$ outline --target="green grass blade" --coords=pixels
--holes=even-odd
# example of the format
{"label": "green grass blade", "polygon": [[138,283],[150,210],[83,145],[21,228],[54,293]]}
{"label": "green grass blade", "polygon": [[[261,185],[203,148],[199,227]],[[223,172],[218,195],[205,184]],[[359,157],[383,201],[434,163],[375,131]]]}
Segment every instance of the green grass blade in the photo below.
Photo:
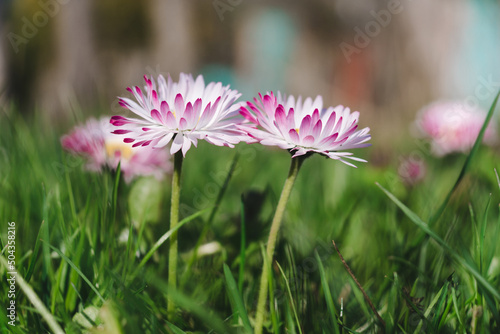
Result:
{"label": "green grass blade", "polygon": [[455,251],[442,239],[434,232],[430,229],[428,225],[423,221],[412,211],[395,197],[394,195],[377,183],[377,184],[386,195],[405,213],[408,218],[413,222],[429,236],[433,239],[442,247],[460,264],[471,274],[475,277],[478,282],[497,299],[500,300],[500,294],[479,272],[473,265],[467,261]]}
{"label": "green grass blade", "polygon": [[500,315],[497,306],[497,304],[490,294],[489,295],[482,286],[478,286],[478,294],[483,297],[485,301],[488,306],[491,313],[497,323],[500,323]]}
{"label": "green grass blade", "polygon": [[439,298],[437,302],[437,305],[433,321],[433,328],[438,329],[442,311],[445,304],[448,296],[448,292],[449,282],[446,282],[436,297],[436,299],[439,295]]}
{"label": "green grass blade", "polygon": [[168,231],[158,240],[144,257],[137,267],[136,272],[137,273],[140,268],[147,262],[154,253],[164,242],[168,240],[169,237],[181,227],[185,224],[191,221],[200,216],[210,209],[211,208],[207,208],[205,209],[197,212],[183,219],[172,229]]}
{"label": "green grass blade", "polygon": [[29,263],[28,268],[25,279],[28,284],[30,280],[31,279],[38,256],[40,249],[40,240],[41,232],[44,224],[43,220],[38,231],[38,233],[36,239],[34,250]]}
{"label": "green grass blade", "polygon": [[[24,293],[25,295],[40,314],[44,318],[48,325],[54,333],[59,334],[63,334],[64,332],[57,322],[52,314],[48,310],[35,292],[29,284],[23,279],[21,275],[17,274],[16,276],[16,283]],[[2,256],[0,256],[0,262],[8,272],[8,263],[6,259]]]}
{"label": "green grass blade", "polygon": [[465,329],[461,315],[459,310],[457,296],[455,287],[452,286],[451,294],[452,296],[454,310],[459,323],[461,330],[462,328],[462,333],[465,333]]}
{"label": "green grass blade", "polygon": [[66,256],[59,250],[43,240],[41,241],[43,242],[65,260],[78,274],[89,286],[96,294],[104,304],[105,300],[97,289],[76,265]]}
{"label": "green grass blade", "polygon": [[[73,192],[71,182],[69,177],[69,173],[68,168],[65,168],[64,171],[65,179],[67,190],[68,198],[69,196],[70,209],[73,220],[73,222],[77,222],[77,218],[76,207]],[[64,165],[66,166],[67,165],[66,156],[65,156],[64,161]]]}
{"label": "green grass blade", "polygon": [[444,312],[443,313],[440,319],[440,321],[438,325],[438,331],[441,331],[443,327],[445,327],[448,316],[452,306],[453,302],[452,298],[450,298],[448,297]]}
{"label": "green grass blade", "polygon": [[223,184],[219,190],[215,203],[212,207],[212,211],[210,213],[209,217],[202,230],[195,246],[193,254],[191,258],[188,263],[188,269],[186,270],[186,274],[189,272],[197,257],[198,249],[201,245],[207,234],[210,229],[218,209],[231,179],[233,174],[236,167],[239,156],[240,155],[236,154],[233,159],[232,163]]}
{"label": "green grass blade", "polygon": [[261,243],[261,252],[264,263],[267,268],[268,276],[268,281],[269,293],[268,302],[270,314],[271,321],[273,328],[273,333],[280,333],[279,328],[280,328],[279,324],[278,315],[275,308],[274,303],[275,298],[274,297],[274,281],[273,272],[270,264],[268,260],[264,245]]}
{"label": "green grass blade", "polygon": [[[52,262],[50,254],[50,250],[48,246],[44,244],[42,248],[42,281],[47,279],[54,280],[54,270],[52,266]],[[43,199],[43,219],[44,223],[41,230],[41,237],[48,241],[50,238],[50,228],[52,227],[52,223],[49,219],[49,208],[50,206],[48,197],[44,188]]]}
{"label": "green grass blade", "polygon": [[441,205],[435,213],[429,220],[429,226],[433,226],[433,225],[439,218],[444,211],[452,195],[458,186],[471,165],[472,160],[478,151],[480,146],[481,146],[486,129],[494,113],[500,94],[500,90],[496,96],[489,110],[485,120],[476,140],[468,156],[467,157],[458,177],[457,180],[452,188]]}
{"label": "green grass blade", "polygon": [[[434,297],[431,302],[428,306],[423,315],[422,319],[429,319],[429,315],[431,314],[432,310],[434,307],[438,302],[442,296],[443,295],[443,291],[445,288],[445,286],[443,286]],[[423,321],[421,320],[415,331],[415,333],[420,333],[423,325]],[[434,332],[436,328],[433,323],[429,322],[428,324],[432,326],[432,328],[433,332]],[[438,317],[438,314],[436,314],[435,317]]]}
{"label": "green grass blade", "polygon": [[393,274],[394,277],[389,292],[387,304],[387,311],[383,317],[386,323],[386,332],[393,332],[393,331],[397,324],[396,321],[398,319],[397,312],[397,307],[399,299],[399,280],[398,276],[395,271]]}
{"label": "green grass blade", "polygon": [[[125,254],[128,259],[123,265],[122,272],[122,277],[126,277],[127,270],[129,266],[129,264],[133,263],[131,251],[132,247],[134,231],[133,230],[133,223],[131,222],[129,226],[128,232],[128,236],[126,244],[126,250]],[[140,246],[140,238],[141,234],[139,234],[138,243],[137,247],[139,250]],[[141,225],[141,229],[142,231],[142,227]]]}
{"label": "green grass blade", "polygon": [[358,304],[361,309],[362,312],[366,318],[367,319],[373,319],[373,321],[377,321],[376,315],[374,313],[367,304],[365,297],[361,291],[360,290],[355,281],[352,278],[348,280],[348,284],[351,286],[352,292],[354,295],[354,297]]}
{"label": "green grass blade", "polygon": [[60,297],[61,298],[57,298],[61,292],[60,288],[62,284],[65,268],[67,267],[67,263],[61,261],[61,262],[57,271],[55,285],[54,283],[55,288],[52,289],[51,298],[51,312],[54,313],[56,308],[56,304],[59,300],[58,299],[63,299],[62,293]]}
{"label": "green grass blade", "polygon": [[302,334],[302,330],[301,327],[296,310],[294,301],[293,296],[291,292],[288,280],[283,270],[277,261],[276,263],[285,282],[285,283],[290,301],[290,303],[294,317],[299,333]]}
{"label": "green grass blade", "polygon": [[316,249],[314,255],[316,259],[318,266],[319,271],[324,294],[327,305],[328,310],[331,318],[332,326],[336,334],[339,334],[338,318],[338,314],[332,299],[331,293],[326,276],[323,264],[319,255]]}
{"label": "green grass blade", "polygon": [[239,293],[242,294],[243,292],[244,272],[245,268],[246,252],[246,234],[245,215],[245,211],[243,197],[242,195],[240,203],[241,219],[240,217],[241,224],[240,228],[241,228],[240,251],[239,260],[239,264],[238,285]]}
{"label": "green grass blade", "polygon": [[[473,245],[479,245],[480,241],[480,234],[478,230],[479,228],[478,229],[479,224],[477,222],[475,213],[471,203],[470,202],[468,206],[469,208],[470,217],[471,223],[471,229],[472,235]],[[479,252],[475,248],[473,253],[476,261],[478,264],[480,261]]]}
{"label": "green grass blade", "polygon": [[[490,231],[490,236],[491,240],[496,241],[490,245],[487,259],[488,267],[485,272],[488,272],[493,262],[493,258],[495,257],[496,249],[498,246],[498,242],[495,242],[500,239],[500,215],[499,213],[496,223],[494,227],[495,228]],[[496,169],[495,168],[495,173],[499,188],[500,188],[500,178],[498,174]],[[500,208],[500,204],[498,208],[500,209]],[[499,211],[500,214],[500,210]]]}
{"label": "green grass blade", "polygon": [[484,213],[483,219],[481,225],[481,231],[479,243],[479,269],[481,274],[485,276],[484,255],[484,242],[486,234],[487,221],[491,200],[491,193],[488,199],[487,204]]}
{"label": "green grass blade", "polygon": [[165,280],[155,277],[151,277],[149,280],[151,285],[162,291],[169,296],[170,299],[174,301],[177,306],[183,309],[187,310],[201,320],[205,325],[218,333],[232,333],[233,331],[226,325],[222,319],[212,312],[207,311],[208,308],[201,306],[199,302],[194,300],[182,293],[178,290],[169,288]]}
{"label": "green grass blade", "polygon": [[216,214],[225,193],[233,174],[236,167],[239,156],[238,154],[235,154],[234,159],[233,157],[232,163],[223,184],[220,189],[217,196],[216,200],[206,224],[206,226],[210,227]]}
{"label": "green grass blade", "polygon": [[105,244],[105,237],[107,234],[106,227],[109,226],[110,228],[109,232],[111,232],[111,228],[113,224],[109,224],[107,220],[109,216],[108,210],[109,202],[109,173],[104,173],[106,174],[102,175],[104,180],[102,181],[104,186],[103,192],[105,200],[99,203],[100,205],[100,214],[101,212],[100,220],[100,224],[101,230],[99,234],[101,244]]}
{"label": "green grass blade", "polygon": [[247,333],[253,333],[253,332],[248,316],[247,312],[242,299],[235,281],[230,269],[225,263],[223,267],[225,277],[229,295],[235,306],[235,310],[232,311],[237,312],[243,323],[244,328]]}
{"label": "green grass blade", "polygon": [[[430,322],[421,310],[415,304],[407,293],[403,290],[401,286],[397,283],[401,295],[405,300],[410,309],[414,311],[420,318],[422,320],[428,325],[430,325]],[[415,333],[418,333],[418,327]]]}
{"label": "green grass blade", "polygon": [[[294,256],[293,253],[292,247],[288,244],[286,247],[286,253],[288,265],[288,275],[289,279],[294,280],[292,281],[298,282],[299,280],[296,261]],[[291,292],[295,295],[298,296],[303,292],[300,284],[294,284],[294,291]]]}
{"label": "green grass blade", "polygon": [[[487,263],[488,263],[488,267],[486,270],[488,273],[494,263],[493,259],[494,260],[496,252],[498,247],[498,242],[496,241],[500,240],[500,215],[499,213],[494,229],[489,233],[491,233],[490,240],[494,241],[490,246],[488,258]],[[499,208],[500,210],[500,206],[499,204]]]}
{"label": "green grass blade", "polygon": [[290,306],[289,304],[285,304],[283,308],[284,318],[285,318],[284,323],[286,329],[286,333],[293,334],[297,334],[297,332],[295,328],[296,326],[294,323],[294,319],[292,315],[293,311],[290,310]]}
{"label": "green grass blade", "polygon": [[166,320],[167,327],[175,334],[186,334],[186,332],[185,332],[176,326],[171,323],[167,321]]}
{"label": "green grass blade", "polygon": [[118,194],[118,190],[120,181],[121,169],[121,162],[120,160],[116,169],[115,181],[114,184],[112,196],[112,206],[113,204],[112,211],[112,216],[111,225],[115,223]]}

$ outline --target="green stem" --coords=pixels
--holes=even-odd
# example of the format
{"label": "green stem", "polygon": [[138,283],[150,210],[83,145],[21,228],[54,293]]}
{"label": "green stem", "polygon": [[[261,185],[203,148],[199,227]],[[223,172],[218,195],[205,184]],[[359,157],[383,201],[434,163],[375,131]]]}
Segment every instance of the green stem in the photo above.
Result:
{"label": "green stem", "polygon": [[[174,170],[172,178],[171,200],[170,219],[170,230],[177,226],[179,219],[180,182],[183,158],[182,152],[178,151],[174,156]],[[174,291],[176,289],[177,281],[177,266],[178,250],[177,231],[170,236],[169,260],[168,279],[168,284],[170,291]],[[175,305],[173,300],[168,296],[168,304],[167,309],[169,314],[173,314],[175,310]]]}
{"label": "green stem", "polygon": [[290,169],[281,194],[275,213],[272,223],[266,250],[267,261],[263,261],[262,273],[260,282],[259,297],[257,306],[257,310],[255,326],[255,334],[261,334],[264,319],[266,302],[268,289],[269,268],[271,267],[273,256],[278,234],[285,209],[288,200],[294,183],[298,174],[300,168],[305,158],[303,157],[298,157],[296,158],[292,158]]}

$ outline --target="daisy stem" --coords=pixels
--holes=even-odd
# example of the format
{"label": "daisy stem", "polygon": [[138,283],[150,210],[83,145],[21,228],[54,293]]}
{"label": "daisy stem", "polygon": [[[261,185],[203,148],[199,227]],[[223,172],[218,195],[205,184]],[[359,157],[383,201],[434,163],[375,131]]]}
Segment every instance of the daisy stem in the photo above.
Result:
{"label": "daisy stem", "polygon": [[[181,174],[183,159],[183,155],[181,151],[178,151],[174,156],[174,169],[172,177],[171,202],[170,217],[170,230],[176,227],[179,217],[180,186]],[[178,248],[177,231],[170,236],[169,257],[168,280],[169,289],[172,291],[176,289],[177,281],[177,268]],[[167,309],[169,314],[173,314],[175,310],[175,304],[168,296],[167,301]]]}
{"label": "daisy stem", "polygon": [[289,197],[300,168],[305,158],[301,156],[296,158],[292,158],[290,169],[286,180],[275,212],[270,231],[266,251],[267,261],[263,261],[262,273],[260,283],[259,296],[258,300],[255,327],[255,334],[261,334],[264,319],[266,302],[268,289],[269,269],[271,267],[273,256],[278,234],[285,209]]}

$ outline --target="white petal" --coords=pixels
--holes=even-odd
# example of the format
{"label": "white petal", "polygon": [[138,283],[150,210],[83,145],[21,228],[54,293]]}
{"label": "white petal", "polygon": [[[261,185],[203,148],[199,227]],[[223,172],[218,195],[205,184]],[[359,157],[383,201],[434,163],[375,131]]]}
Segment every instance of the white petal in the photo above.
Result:
{"label": "white petal", "polygon": [[187,138],[185,138],[182,146],[182,151],[184,158],[191,145],[191,141]]}
{"label": "white petal", "polygon": [[184,137],[182,133],[177,133],[171,145],[170,154],[172,155],[179,151],[181,149],[184,142]]}
{"label": "white petal", "polygon": [[159,140],[159,142],[152,148],[159,148],[163,147],[169,143],[172,138],[174,134],[175,133],[169,133]]}

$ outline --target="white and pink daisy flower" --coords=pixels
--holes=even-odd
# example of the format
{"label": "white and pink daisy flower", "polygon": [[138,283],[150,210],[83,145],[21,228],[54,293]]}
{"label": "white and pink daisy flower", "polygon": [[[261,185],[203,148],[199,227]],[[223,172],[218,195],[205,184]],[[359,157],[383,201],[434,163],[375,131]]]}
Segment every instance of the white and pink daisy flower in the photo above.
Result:
{"label": "white and pink daisy flower", "polygon": [[[425,107],[419,111],[416,122],[416,126],[422,135],[431,139],[431,148],[433,153],[437,156],[443,156],[455,152],[468,152],[472,147],[488,114],[483,110],[468,106],[461,102],[457,101],[437,101]],[[484,142],[487,144],[495,144],[497,137],[496,129],[493,123],[489,123],[484,136]]]}
{"label": "white and pink daisy flower", "polygon": [[145,176],[152,175],[159,179],[163,178],[164,174],[172,171],[172,164],[169,159],[170,155],[165,150],[155,149],[150,147],[140,148],[133,148],[129,145],[124,143],[116,136],[111,133],[113,128],[109,123],[109,117],[104,117],[99,120],[92,118],[88,120],[85,124],[75,127],[71,133],[62,137],[61,141],[63,148],[72,153],[83,157],[87,160],[86,168],[87,170],[99,172],[106,168],[115,169],[121,161],[121,172],[123,173],[125,181],[129,182],[137,176]]}
{"label": "white and pink daisy flower", "polygon": [[317,96],[315,100],[308,98],[303,101],[300,96],[297,100],[292,96],[287,97],[279,93],[276,97],[272,92],[263,96],[259,93],[259,98],[254,99],[255,103],[247,102],[247,106],[241,107],[240,112],[249,122],[259,126],[259,128],[250,126],[245,124],[240,126],[254,139],[264,145],[275,146],[288,150],[296,157],[315,152],[355,167],[354,165],[344,159],[366,162],[365,160],[351,156],[351,152],[338,152],[346,150],[370,146],[367,141],[371,139],[368,127],[357,131],[359,112],[350,112],[350,109],[340,106],[323,109],[322,96]]}
{"label": "white and pink daisy flower", "polygon": [[136,114],[139,118],[129,118],[113,115],[110,123],[120,128],[112,133],[125,136],[124,143],[133,143],[132,147],[145,146],[151,146],[157,148],[163,147],[172,141],[169,153],[173,154],[181,150],[184,156],[192,144],[196,146],[198,140],[205,140],[214,145],[233,147],[247,136],[235,126],[243,121],[238,112],[239,107],[235,103],[241,94],[220,83],[212,82],[205,86],[204,78],[200,75],[194,80],[192,76],[181,72],[179,82],[173,82],[169,75],[166,81],[162,75],[158,76],[158,88],[153,78],[149,79],[145,76],[145,95],[139,87],[127,88],[134,96],[136,101],[126,98],[120,98],[120,105]]}

